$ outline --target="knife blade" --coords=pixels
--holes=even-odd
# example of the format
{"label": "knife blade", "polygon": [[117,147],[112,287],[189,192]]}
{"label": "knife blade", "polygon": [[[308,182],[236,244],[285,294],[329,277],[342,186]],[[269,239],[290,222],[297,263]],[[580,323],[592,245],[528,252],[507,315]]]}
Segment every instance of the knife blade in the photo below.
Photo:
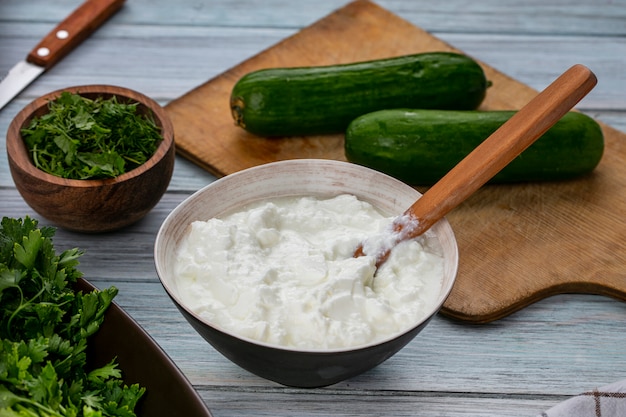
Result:
{"label": "knife blade", "polygon": [[86,0],[38,43],[24,60],[17,63],[0,82],[0,110],[41,74],[53,66],[106,21],[110,17],[121,8],[126,0]]}

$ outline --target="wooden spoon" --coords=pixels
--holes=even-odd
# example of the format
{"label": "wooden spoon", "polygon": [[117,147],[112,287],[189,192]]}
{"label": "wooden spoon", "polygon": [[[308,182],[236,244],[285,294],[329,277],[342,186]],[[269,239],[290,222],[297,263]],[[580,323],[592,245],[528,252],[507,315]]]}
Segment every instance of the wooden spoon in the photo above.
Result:
{"label": "wooden spoon", "polygon": [[422,234],[454,208],[459,205],[507,165],[551,127],[580,101],[598,83],[595,75],[585,66],[577,64],[566,71],[527,104],[453,168],[400,216],[394,220],[388,236],[371,241],[362,242],[356,250],[354,256],[370,255],[375,256],[377,269],[386,260],[392,248],[400,242],[414,238]]}

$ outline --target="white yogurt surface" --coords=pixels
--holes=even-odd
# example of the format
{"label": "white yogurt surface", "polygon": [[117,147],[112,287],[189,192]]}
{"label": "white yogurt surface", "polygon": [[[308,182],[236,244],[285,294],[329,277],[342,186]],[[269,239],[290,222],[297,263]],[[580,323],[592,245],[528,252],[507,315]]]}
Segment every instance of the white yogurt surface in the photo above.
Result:
{"label": "white yogurt surface", "polygon": [[426,234],[416,240],[401,243],[393,249],[389,258],[379,269],[374,280],[375,260],[372,256],[353,257],[354,249],[366,238],[382,234],[393,219],[378,212],[373,206],[349,194],[328,199],[305,197],[282,198],[257,203],[236,212],[204,222],[194,221],[176,256],[177,289],[181,300],[197,314],[218,327],[235,334],[271,344],[312,350],[353,347],[384,339],[412,327],[428,313],[437,301],[442,286],[443,256],[438,240],[432,235]]}

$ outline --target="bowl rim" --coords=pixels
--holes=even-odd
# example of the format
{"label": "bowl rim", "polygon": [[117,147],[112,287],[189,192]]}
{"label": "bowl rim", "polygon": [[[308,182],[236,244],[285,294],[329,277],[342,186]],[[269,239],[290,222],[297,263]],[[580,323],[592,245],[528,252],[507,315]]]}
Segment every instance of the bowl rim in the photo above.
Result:
{"label": "bowl rim", "polygon": [[[118,183],[140,176],[152,168],[167,155],[168,151],[174,144],[174,130],[173,125],[165,109],[153,99],[139,92],[129,88],[104,84],[90,84],[88,85],[79,85],[58,89],[43,95],[35,99],[28,104],[14,117],[9,126],[6,137],[6,151],[11,162],[30,175],[43,181],[57,185],[83,188],[96,187]],[[34,113],[46,107],[48,103],[59,97],[64,92],[68,92],[81,95],[86,94],[93,95],[98,94],[123,97],[139,103],[149,109],[153,113],[156,123],[160,124],[162,140],[153,155],[141,165],[114,178],[96,179],[72,179],[60,177],[46,172],[36,167],[33,163],[21,135],[21,130],[33,117]]]}
{"label": "bowl rim", "polygon": [[422,194],[412,187],[393,177],[367,167],[343,161],[319,159],[296,159],[272,162],[259,165],[236,172],[220,178],[196,191],[181,202],[168,214],[158,230],[155,240],[153,252],[156,272],[160,282],[169,296],[177,306],[203,324],[215,330],[245,342],[267,348],[288,352],[292,352],[316,354],[331,354],[351,352],[365,350],[391,342],[423,325],[433,317],[441,308],[451,292],[458,273],[459,256],[458,245],[453,229],[445,217],[437,222],[433,227],[443,227],[449,234],[452,244],[450,256],[453,263],[451,267],[451,280],[443,283],[437,303],[433,305],[427,314],[403,330],[373,341],[363,344],[345,347],[322,349],[290,347],[266,342],[243,336],[222,327],[203,318],[193,311],[183,303],[163,277],[164,274],[159,256],[160,248],[166,238],[165,233],[168,227],[184,208],[189,203],[197,199],[209,189],[221,186],[221,184],[240,176],[249,176],[254,177],[255,173],[261,170],[270,170],[277,165],[284,165],[282,166],[318,163],[340,166],[378,176],[399,185],[419,198]]}

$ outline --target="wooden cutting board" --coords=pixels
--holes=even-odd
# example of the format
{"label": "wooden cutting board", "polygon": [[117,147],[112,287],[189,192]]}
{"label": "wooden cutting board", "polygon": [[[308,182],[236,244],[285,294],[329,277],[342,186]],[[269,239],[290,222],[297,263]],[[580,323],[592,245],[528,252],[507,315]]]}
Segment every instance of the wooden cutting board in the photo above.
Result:
{"label": "wooden cutting board", "polygon": [[[441,313],[460,320],[482,323],[499,319],[545,297],[561,293],[588,293],[608,295],[626,301],[626,135],[602,124],[606,142],[605,154],[598,168],[588,177],[565,182],[486,186],[447,216],[457,236],[460,254],[459,274],[452,292]],[[269,139],[251,135],[234,125],[229,110],[230,91],[237,80],[250,71],[268,67],[321,65],[343,63],[430,51],[459,51],[451,46],[386,10],[366,0],[356,0],[299,32],[220,75],[168,104],[166,108],[173,121],[178,152],[217,176],[223,176],[250,167],[279,160],[303,158],[319,158],[345,160],[342,135]],[[536,91],[482,63],[492,85],[481,109],[519,109],[535,95]]]}

